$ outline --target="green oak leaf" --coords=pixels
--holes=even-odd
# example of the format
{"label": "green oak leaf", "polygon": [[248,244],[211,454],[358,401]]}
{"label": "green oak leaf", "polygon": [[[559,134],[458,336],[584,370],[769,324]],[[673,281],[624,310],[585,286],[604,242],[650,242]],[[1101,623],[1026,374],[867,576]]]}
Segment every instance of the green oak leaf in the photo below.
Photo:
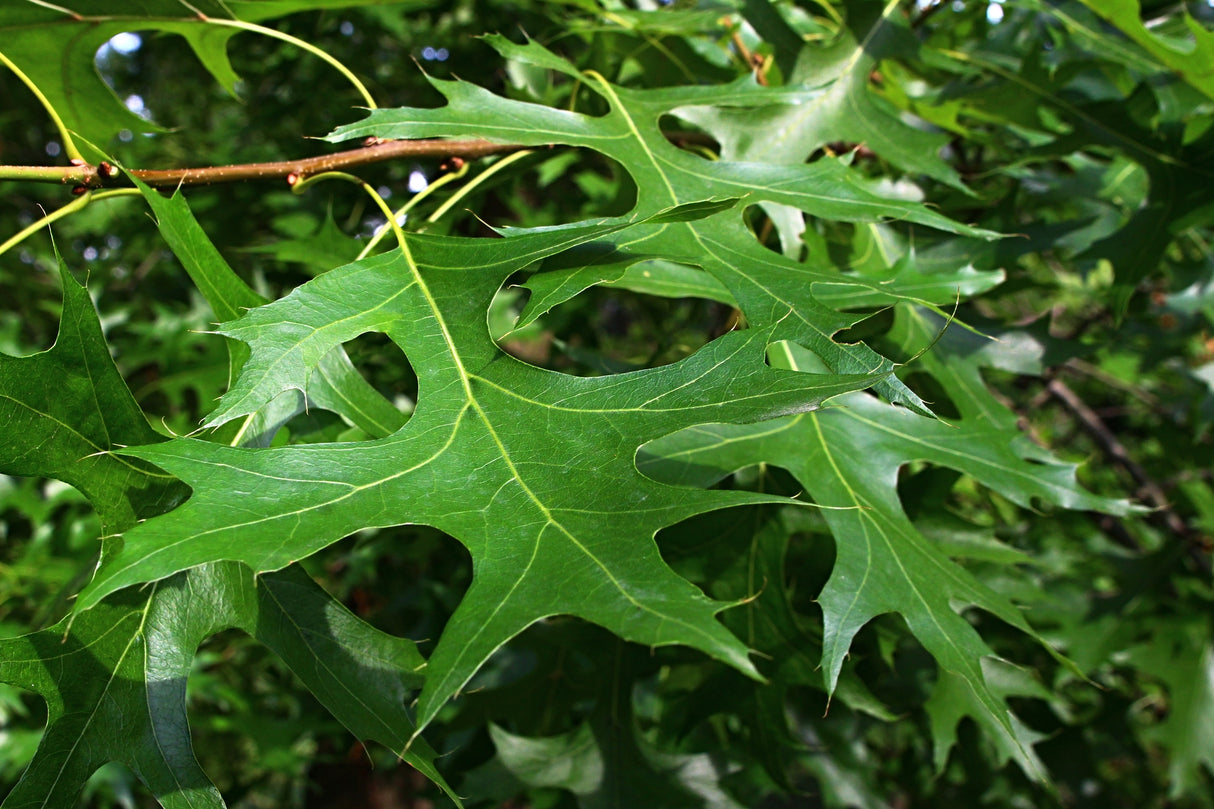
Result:
{"label": "green oak leaf", "polygon": [[[1055,231],[1050,246],[1064,245],[1082,234],[1100,238],[1094,242],[1084,239],[1076,244],[1085,248],[1077,260],[1090,266],[1103,259],[1113,266],[1117,278],[1110,295],[1116,315],[1123,316],[1138,285],[1157,268],[1177,235],[1209,223],[1213,214],[1207,196],[1214,174],[1209,167],[1214,138],[1207,130],[1191,136],[1174,120],[1162,122],[1158,118],[1182,120],[1191,113],[1186,104],[1171,110],[1143,86],[1128,99],[1111,100],[1084,87],[1083,78],[1090,65],[1076,60],[1057,68],[1048,62],[1041,49],[1032,49],[1015,71],[1001,64],[998,58],[981,50],[963,57],[967,63],[982,68],[985,75],[965,97],[972,116],[997,126],[1032,131],[1026,157],[1036,160],[1074,160],[1086,152],[1115,151],[1123,162],[1139,165],[1145,174],[1146,200],[1136,200],[1137,190],[1120,187],[1132,173],[1125,164],[1101,174],[1105,186],[1090,196],[1124,201],[1127,213],[1114,215],[1108,223],[1094,220],[1099,206],[1091,206],[1072,225],[1076,232],[1068,239]],[[1077,192],[1070,190],[1066,202],[1071,205]],[[1030,228],[1030,235],[1037,235],[1037,225]],[[1095,161],[1102,168],[1107,158]],[[1060,222],[1045,227],[1057,230]],[[1130,0],[1117,6],[1136,5]]]}
{"label": "green oak leaf", "polygon": [[[968,674],[941,669],[930,699],[924,707],[931,723],[934,760],[937,770],[942,771],[947,763],[950,751],[957,743],[958,727],[963,718],[971,718],[981,726],[990,727],[988,694],[976,691],[968,680]],[[1051,701],[1051,692],[1038,681],[1032,672],[995,657],[985,657],[980,660],[985,685],[996,698],[1004,700],[1010,697],[1029,698]],[[1013,758],[1031,775],[1043,780],[1045,768],[1032,746],[1046,738],[1023,723],[1017,715],[1008,710],[1005,722],[1012,732],[991,734],[996,760],[1001,766]]]}
{"label": "green oak leaf", "polygon": [[310,275],[316,275],[355,259],[363,246],[359,240],[346,234],[340,229],[330,213],[313,232],[295,233],[296,227],[280,227],[281,239],[267,244],[259,244],[244,248],[243,252],[271,255],[277,262],[301,264]]}
{"label": "green oak leaf", "polygon": [[[237,433],[235,443],[267,446],[281,425],[305,409],[305,404],[334,412],[372,437],[383,437],[399,429],[406,420],[403,414],[369,384],[354,367],[343,348],[337,345],[322,359],[301,396],[276,399],[273,404],[249,414]],[[198,223],[180,191],[167,198],[135,179],[156,217],[157,226],[196,286],[210,305],[216,317],[224,321],[236,318],[246,310],[263,304],[268,301],[249,287],[228,265]],[[249,356],[248,346],[238,340],[229,340],[230,379],[234,380]]]}
{"label": "green oak leaf", "polygon": [[[790,470],[816,504],[832,507],[822,513],[836,541],[836,564],[818,600],[824,614],[822,670],[828,689],[833,689],[852,639],[870,619],[887,612],[898,612],[966,701],[957,711],[971,715],[987,730],[1002,755],[1013,757],[1032,778],[1045,780],[1045,773],[1031,746],[1037,739],[1012,715],[1000,693],[989,682],[981,661],[994,655],[971,624],[956,612],[956,604],[977,607],[1037,638],[1018,608],[950,559],[943,548],[920,533],[905,514],[897,493],[898,468],[922,459],[962,471],[1024,507],[1037,499],[1065,507],[1126,514],[1135,510],[1127,503],[1092,495],[1077,484],[1074,466],[1059,461],[1019,433],[1014,415],[996,401],[983,384],[979,369],[983,357],[973,344],[988,339],[956,329],[943,336],[934,350],[920,360],[950,394],[962,417],[957,422],[927,420],[859,392],[836,400],[842,406],[752,425],[700,425],[643,447],[638,463],[641,470],[667,482],[704,486],[739,468],[765,460]],[[942,324],[931,315],[904,312],[903,339],[914,344],[929,342]],[[795,368],[813,360],[808,353],[790,346],[785,360]]]}
{"label": "green oak leaf", "polygon": [[281,300],[255,309],[220,332],[250,344],[252,356],[207,423],[214,426],[255,412],[280,396],[306,390],[319,362],[337,345],[367,331],[383,331],[408,355],[420,382],[416,412],[400,431],[380,441],[249,450],[188,439],[128,450],[183,479],[195,492],[183,508],[135,527],[107,548],[99,573],[79,598],[83,609],[122,587],[220,560],[241,561],[258,571],[275,570],[365,527],[425,522],[463,541],[473,557],[474,582],[434,649],[418,711],[423,726],[501,644],[538,619],[560,613],[577,615],[645,645],[687,644],[753,673],[745,646],[713,618],[727,604],[709,600],[662,562],[652,538],[657,530],[694,513],[773,498],[744,492],[703,492],[658,484],[639,474],[631,459],[639,444],[694,423],[723,419],[748,421],[816,408],[832,396],[872,385],[879,375],[815,375],[772,369],[763,360],[771,328],[731,333],[675,365],[605,378],[575,378],[525,365],[502,352],[491,339],[484,317],[491,299],[510,275],[536,261],[628,228],[618,223],[491,240],[407,235],[404,249],[356,262],[315,278]]}
{"label": "green oak leaf", "polygon": [[[278,653],[325,706],[359,737],[384,743],[442,786],[430,751],[422,741],[409,745],[413,724],[406,708],[407,690],[419,687],[424,661],[412,643],[382,634],[349,613],[296,568],[255,578],[249,568],[231,564],[196,569],[142,591],[123,594],[32,635],[0,641],[0,680],[38,693],[48,701],[48,727],[32,763],[2,806],[73,806],[86,780],[100,764],[119,760],[136,772],[166,807],[223,807],[223,801],[193,759],[185,708],[186,681],[198,644],[215,632],[239,626]],[[98,316],[86,291],[61,264],[64,300],[59,336],[51,349],[23,359],[0,355],[0,472],[56,478],[77,487],[91,502],[109,534],[171,509],[189,494],[185,485],[145,462],[112,452],[128,445],[152,446],[165,439],[149,427],[108,353]]]}
{"label": "green oak leaf", "polygon": [[331,713],[362,739],[380,741],[447,790],[433,763],[434,754],[422,741],[409,742],[413,725],[405,706],[411,690],[418,688],[425,663],[413,643],[381,633],[347,611],[297,567],[258,579],[243,565],[228,563],[199,567],[139,591],[130,590],[35,634],[0,641],[0,680],[40,694],[48,703],[48,725],[32,763],[2,805],[6,809],[21,807],[72,807],[89,776],[102,764],[117,760],[135,772],[166,809],[221,808],[224,802],[193,756],[186,710],[187,681],[199,643],[217,632],[237,626],[277,653]]}
{"label": "green oak leaf", "polygon": [[[232,93],[238,78],[227,57],[228,42],[241,29],[213,24],[208,20],[260,22],[270,18],[318,8],[340,8],[373,4],[385,0],[289,0],[226,2],[222,0],[142,0],[138,3],[116,4],[110,0],[64,0],[52,4],[30,0],[11,0],[0,5],[0,53],[7,57],[37,86],[69,129],[102,146],[124,129],[137,133],[163,131],[160,127],[129,111],[100,76],[95,65],[96,52],[112,37],[122,32],[152,30],[180,35],[215,79]],[[412,8],[428,6],[426,0],[413,0]]]}
{"label": "green oak leaf", "polygon": [[521,782],[529,786],[557,788],[573,792],[581,809],[616,809],[620,807],[643,805],[655,809],[692,809],[698,807],[712,807],[716,809],[743,809],[741,805],[720,787],[720,775],[708,754],[669,754],[650,749],[639,736],[630,716],[616,717],[596,716],[596,721],[583,724],[565,734],[543,737],[525,737],[491,724],[489,732],[502,765]]}
{"label": "green oak leaf", "polygon": [[1214,773],[1214,727],[1208,719],[1214,712],[1214,645],[1211,641],[1211,627],[1208,619],[1194,617],[1159,629],[1147,643],[1129,650],[1129,659],[1144,671],[1156,676],[1167,685],[1169,692],[1168,716],[1160,723],[1143,728],[1141,734],[1145,740],[1160,745],[1171,753],[1168,770],[1169,796],[1175,800],[1187,794],[1200,795],[1206,781],[1201,775]]}
{"label": "green oak leaf", "polygon": [[[638,684],[652,674],[654,663],[650,652],[617,642],[601,643],[584,651],[586,658],[569,667],[588,666],[593,673],[581,681],[582,700],[593,695],[593,706],[583,722],[561,734],[536,736],[512,732],[495,723],[489,723],[489,733],[498,754],[491,767],[503,769],[525,785],[571,791],[582,809],[620,809],[639,805],[656,809],[693,809],[699,807],[738,809],[742,807],[726,790],[724,781],[729,771],[719,766],[710,752],[673,752],[668,739],[664,744],[655,739],[656,733],[645,733],[636,714]],[[497,692],[498,699],[507,697],[507,693]]]}
{"label": "green oak leaf", "polygon": [[[1178,235],[1192,228],[1208,226],[1214,219],[1214,207],[1211,203],[1209,190],[1214,174],[1209,167],[1210,156],[1214,151],[1214,133],[1185,144],[1179,134],[1166,131],[1158,136],[1129,114],[1125,104],[1101,102],[1082,107],[1085,133],[1090,140],[1109,133],[1115,134],[1106,141],[1109,145],[1123,148],[1128,158],[1143,167],[1149,180],[1148,197],[1115,232],[1095,243],[1078,257],[1078,261],[1105,259],[1113,265],[1117,277],[1112,296],[1116,314],[1124,316],[1130,298],[1144,279],[1156,271],[1167,250]],[[1060,139],[1051,149],[1081,148],[1073,137]],[[1115,185],[1108,193],[1114,195]]]}
{"label": "green oak leaf", "polygon": [[[503,98],[466,82],[429,79],[449,103],[442,108],[375,110],[364,121],[338,128],[328,139],[344,140],[372,135],[385,138],[476,137],[533,145],[564,144],[595,149],[619,163],[630,173],[638,191],[633,217],[645,217],[672,206],[711,198],[745,196],[748,202],[776,203],[827,219],[846,221],[901,220],[970,236],[991,237],[995,234],[952,221],[915,202],[890,198],[842,160],[824,157],[808,164],[784,165],[754,162],[711,161],[670,144],[659,128],[659,118],[685,106],[712,106],[756,111],[804,96],[806,90],[761,88],[748,76],[724,86],[633,89],[615,86],[596,73],[580,74],[570,63],[533,41],[519,46],[497,36],[486,40],[508,58],[562,72],[585,82],[611,108],[605,115],[591,116]],[[826,307],[811,291],[815,281],[855,282],[857,289],[874,289],[874,281],[840,275],[825,256],[816,256],[806,265],[763,248],[745,225],[741,211],[734,209],[701,219],[628,233],[629,249],[671,258],[688,257],[727,289],[753,327],[774,329],[773,337],[797,342],[813,350],[836,373],[886,373],[875,388],[885,397],[927,414],[925,403],[890,374],[894,365],[864,345],[841,345],[830,338],[859,319]]]}
{"label": "green oak leaf", "polygon": [[[856,247],[847,264],[860,274],[806,274],[812,279],[812,295],[825,306],[855,309],[884,307],[905,300],[942,305],[989,290],[1004,280],[1003,271],[980,271],[952,256],[944,269],[928,270],[917,254],[879,224],[857,225],[855,237]],[[542,266],[521,285],[532,293],[515,325],[519,330],[591,286],[599,285],[666,297],[698,297],[738,306],[731,294],[714,276],[697,267],[643,255],[620,258],[617,253],[611,261],[588,262],[573,268]],[[889,242],[881,243],[878,233]]]}
{"label": "green oak leaf", "polygon": [[0,474],[50,477],[69,483],[83,493],[95,506],[106,534],[122,530],[137,519],[170,510],[189,494],[182,484],[147,463],[114,455],[109,451],[120,445],[144,445],[166,440],[150,427],[113,362],[90,297],[61,262],[60,273],[64,296],[62,317],[56,342],[49,350],[24,358],[0,356]]}
{"label": "green oak leaf", "polygon": [[703,128],[720,142],[723,159],[795,165],[830,143],[862,144],[904,171],[926,175],[965,192],[965,187],[956,171],[939,156],[949,137],[917,128],[903,120],[896,109],[876,96],[871,87],[871,75],[881,59],[890,57],[898,46],[911,38],[900,3],[896,3],[849,2],[846,25],[830,45],[802,45],[789,85],[803,90],[784,103],[773,103],[757,110],[717,105],[679,107],[672,113]]}
{"label": "green oak leaf", "polygon": [[1214,34],[1186,13],[1184,19],[1183,39],[1165,38],[1144,25],[1139,0],[1081,0],[1096,14],[1115,25],[1133,41],[1170,70],[1208,97],[1214,98]]}
{"label": "green oak leaf", "polygon": [[[680,702],[683,721],[676,730],[688,730],[697,722],[718,713],[734,714],[745,727],[754,752],[770,778],[784,785],[799,765],[827,767],[836,754],[807,756],[803,736],[807,728],[785,712],[791,691],[805,687],[826,692],[821,672],[822,638],[821,624],[796,613],[793,594],[818,575],[816,567],[829,568],[829,557],[817,547],[799,542],[789,550],[794,538],[821,532],[819,512],[799,507],[756,506],[733,510],[726,515],[706,515],[662,532],[662,552],[676,570],[690,578],[710,580],[712,597],[744,602],[722,615],[726,625],[753,648],[766,682],[745,681],[733,671],[724,671],[702,682]],[[851,710],[891,722],[896,716],[872,694],[854,670],[855,656],[845,662],[828,703],[824,693],[820,705],[828,706],[833,720]],[[772,482],[764,467],[757,467],[753,477],[739,475],[752,487],[767,488]],[[820,712],[811,707],[806,712],[815,716]]]}

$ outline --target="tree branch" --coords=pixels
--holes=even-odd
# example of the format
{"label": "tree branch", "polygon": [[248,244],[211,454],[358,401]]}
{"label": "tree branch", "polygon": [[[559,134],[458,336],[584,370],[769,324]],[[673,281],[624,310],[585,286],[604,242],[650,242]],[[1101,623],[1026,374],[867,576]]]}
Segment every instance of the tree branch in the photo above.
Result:
{"label": "tree branch", "polygon": [[1073,414],[1082,427],[1097,443],[1105,453],[1129,473],[1138,485],[1137,496],[1153,507],[1157,516],[1171,533],[1185,544],[1194,562],[1208,574],[1210,570],[1210,562],[1206,546],[1209,540],[1189,526],[1172,506],[1163,490],[1132,457],[1096,412],[1091,408],[1061,380],[1054,378],[1047,383],[1047,391],[1062,403],[1064,407]]}
{"label": "tree branch", "polygon": [[[131,169],[128,173],[152,187],[169,188],[256,180],[279,179],[292,183],[323,172],[339,170],[405,157],[420,158],[427,157],[472,159],[518,151],[526,147],[517,144],[495,143],[483,139],[467,140],[424,139],[413,140],[373,141],[359,148],[300,160],[161,170]],[[72,186],[76,194],[87,190],[128,185],[115,169],[104,161],[96,166],[81,162],[63,167],[19,166],[0,166],[0,179],[58,183]]]}

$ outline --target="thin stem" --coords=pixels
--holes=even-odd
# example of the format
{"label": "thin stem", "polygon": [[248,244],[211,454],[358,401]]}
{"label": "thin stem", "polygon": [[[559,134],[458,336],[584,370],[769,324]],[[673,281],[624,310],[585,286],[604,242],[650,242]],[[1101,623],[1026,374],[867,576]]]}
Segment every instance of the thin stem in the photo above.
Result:
{"label": "thin stem", "polygon": [[96,172],[94,167],[87,165],[72,165],[70,166],[0,166],[0,180],[52,183],[75,186],[83,185],[89,188],[97,187]]}
{"label": "thin stem", "polygon": [[404,232],[397,221],[393,211],[380,194],[370,184],[356,176],[348,173],[335,171],[320,174],[299,180],[291,185],[293,193],[300,194],[308,187],[317,182],[332,179],[343,180],[360,186],[365,190],[387,218],[402,251],[408,253]]}
{"label": "thin stem", "polygon": [[[362,147],[321,156],[296,160],[161,170],[129,169],[125,171],[151,187],[166,188],[271,179],[284,179],[294,175],[299,178],[324,172],[370,164],[404,157],[415,158],[435,157],[448,158],[457,156],[466,160],[517,151],[526,147],[518,144],[496,143],[481,139],[465,140],[425,139],[421,140],[377,141]],[[61,183],[97,188],[122,181],[116,176],[102,176],[94,166],[59,167],[0,166],[0,180],[18,180]]]}
{"label": "thin stem", "polygon": [[[464,162],[457,171],[448,173],[432,182],[427,184],[426,188],[416,194],[404,205],[395,212],[394,220],[399,221],[401,217],[407,215],[410,210],[429,196],[435,191],[445,185],[465,176],[469,170],[469,164]],[[386,233],[387,229],[381,229],[373,235],[358,256],[356,260],[364,258],[376,247]]]}
{"label": "thin stem", "polygon": [[1062,381],[1056,377],[1047,382],[1046,388],[1078,421],[1080,425],[1098,444],[1103,451],[1129,474],[1139,486],[1137,495],[1154,507],[1170,531],[1180,537],[1191,540],[1194,533],[1170,504],[1162,486],[1151,478],[1142,466],[1136,462],[1122,443],[1107,426],[1102,418]]}
{"label": "thin stem", "polygon": [[377,109],[377,105],[370,93],[354,73],[338,60],[326,52],[312,44],[271,28],[237,20],[207,17],[208,24],[230,27],[258,33],[290,43],[316,56],[329,64],[341,73],[355,88],[365,101],[369,109]]}
{"label": "thin stem", "polygon": [[494,174],[524,157],[533,153],[531,150],[523,150],[510,155],[496,162],[470,182],[465,185],[433,213],[428,217],[427,221],[433,223],[444,215],[456,204],[478,186]]}
{"label": "thin stem", "polygon": [[5,241],[0,246],[0,256],[4,253],[30,236],[41,228],[82,209],[93,201],[98,201],[119,196],[126,196],[139,195],[138,189],[114,189],[100,192],[88,191],[57,210],[44,216]]}
{"label": "thin stem", "polygon": [[85,207],[91,201],[93,192],[88,192],[75,199],[66,205],[44,216],[27,226],[0,245],[0,254],[4,253],[42,228]]}
{"label": "thin stem", "polygon": [[63,142],[64,150],[69,160],[85,162],[65,124],[47,98],[30,78],[14,63],[0,51],[0,61],[17,75],[20,80],[31,90],[44,107],[56,127]]}

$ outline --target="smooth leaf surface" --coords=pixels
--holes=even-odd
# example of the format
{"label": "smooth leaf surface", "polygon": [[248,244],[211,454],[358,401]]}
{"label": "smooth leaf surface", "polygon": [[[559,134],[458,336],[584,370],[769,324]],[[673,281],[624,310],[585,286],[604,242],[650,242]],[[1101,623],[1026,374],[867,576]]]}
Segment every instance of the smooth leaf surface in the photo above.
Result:
{"label": "smooth leaf surface", "polygon": [[[335,346],[318,363],[317,372],[310,376],[302,397],[278,400],[274,407],[247,414],[246,424],[239,430],[237,443],[267,445],[279,427],[309,405],[333,411],[372,437],[382,437],[396,431],[405,421],[403,414],[370,386],[354,367],[341,346]],[[268,302],[241,280],[222,257],[197,221],[179,191],[167,198],[135,180],[156,216],[158,228],[220,321],[232,320],[248,309]],[[229,340],[230,379],[234,380],[249,356],[248,347],[238,340]]]}
{"label": "smooth leaf surface", "polygon": [[639,443],[707,419],[758,419],[817,407],[832,396],[872,384],[876,376],[809,375],[767,368],[763,358],[771,330],[731,333],[676,365],[607,378],[581,379],[533,368],[504,355],[490,339],[483,316],[492,297],[509,275],[533,262],[621,229],[609,224],[490,241],[408,237],[409,253],[397,251],[331,271],[224,328],[222,333],[249,342],[253,355],[209,421],[212,425],[251,414],[286,392],[305,390],[320,361],[337,345],[367,331],[383,331],[406,352],[420,380],[417,410],[401,431],[381,441],[253,451],[186,439],[130,451],[184,479],[195,493],[182,509],[132,529],[106,553],[99,574],[80,597],[85,609],[116,589],[217,560],[241,561],[258,571],[278,569],[368,525],[430,524],[461,540],[472,554],[475,580],[432,655],[419,709],[423,726],[497,647],[539,618],[560,613],[576,614],[644,644],[688,644],[750,672],[745,647],[712,617],[726,604],[712,602],[663,564],[651,539],[658,529],[697,512],[771,498],[739,492],[700,492],[657,484],[638,474],[631,459]]}
{"label": "smooth leaf surface", "polygon": [[[960,422],[930,421],[882,403],[867,393],[840,398],[839,407],[754,425],[703,425],[643,447],[638,468],[665,481],[705,486],[736,469],[764,460],[789,469],[817,504],[842,508],[822,513],[836,540],[836,564],[819,598],[825,620],[822,666],[828,689],[833,687],[853,637],[874,616],[898,612],[944,671],[964,685],[965,709],[990,731],[1001,753],[1015,758],[1030,776],[1044,781],[1045,775],[1031,745],[1035,741],[989,684],[980,661],[993,655],[974,628],[955,611],[955,604],[980,607],[1029,634],[1035,634],[1014,604],[982,584],[915,528],[903,510],[897,491],[898,468],[922,459],[963,471],[1025,507],[1036,498],[1067,507],[1129,513],[1128,504],[1091,495],[1078,486],[1072,466],[1058,461],[1020,435],[1014,416],[999,406],[982,387],[976,358],[965,337],[952,338],[949,333],[935,351],[943,353],[955,342],[955,352],[935,370],[963,414]],[[930,337],[923,316],[909,318],[916,338]],[[788,359],[795,365],[804,359],[793,352]]]}
{"label": "smooth leaf surface", "polygon": [[[72,480],[101,516],[102,528],[71,487],[0,476],[0,635],[0,689],[0,795],[35,756],[43,698],[50,713],[44,744],[7,806],[122,800],[140,776],[167,807],[233,804],[318,803],[445,800],[373,747],[360,763],[333,717],[437,777],[420,726],[461,794],[478,805],[723,806],[1047,805],[1058,800],[1140,809],[1209,804],[1211,687],[1208,446],[1214,408],[1210,294],[1210,11],[1205,4],[1028,0],[998,4],[744,0],[724,5],[515,2],[412,16],[379,0],[225,0],[215,3],[14,0],[0,5],[0,51],[15,54],[66,120],[131,168],[297,158],[298,139],[353,117],[349,79],[292,43],[235,34],[228,24],[308,11],[278,27],[347,60],[382,100],[444,106],[377,110],[330,138],[486,138],[534,147],[506,160],[472,160],[415,194],[419,174],[436,181],[427,158],[355,167],[411,233],[359,249],[384,219],[353,187],[326,184],[301,197],[252,183],[145,195],[160,237],[132,201],[87,195],[55,221],[56,237],[88,266],[106,332],[84,291],[65,277],[64,320],[53,348],[0,365],[0,472]],[[46,301],[56,260],[36,237],[3,258],[0,345],[50,345],[58,320]],[[0,130],[4,162],[41,165],[54,137],[43,106],[10,77]],[[2,166],[4,240],[65,194]],[[96,72],[187,133],[144,138]],[[98,44],[120,29],[142,33],[140,53],[92,63]],[[237,88],[248,104],[217,104],[190,76]],[[138,408],[192,429],[191,437],[164,441]],[[1142,514],[1114,497],[1127,488],[1157,509]],[[625,374],[579,379],[551,370],[588,367]],[[70,620],[49,627],[96,569]],[[206,638],[235,627],[252,639]]]}
{"label": "smooth leaf surface", "polygon": [[[412,643],[380,633],[345,610],[297,568],[255,579],[247,567],[231,564],[197,569],[139,592],[132,591],[36,633],[0,641],[0,680],[38,693],[48,704],[48,725],[33,762],[2,806],[73,806],[85,782],[100,765],[116,760],[130,766],[166,807],[223,807],[222,798],[194,761],[186,712],[186,681],[199,643],[220,630],[239,627],[278,653],[325,706],[360,738],[380,741],[442,785],[425,742],[409,745],[413,723],[405,707],[409,689],[419,688],[424,661]],[[64,301],[59,335],[53,348],[27,358],[0,357],[0,469],[5,473],[55,478],[75,485],[93,503],[106,530],[116,532],[170,509],[189,494],[183,483],[138,460],[113,453],[133,443],[148,447],[165,439],[152,431],[110,358],[95,309],[86,291],[61,264]]]}
{"label": "smooth leaf surface", "polygon": [[789,86],[804,89],[787,103],[773,103],[755,111],[720,105],[679,107],[673,113],[702,127],[721,143],[723,159],[782,164],[799,164],[820,148],[833,143],[862,144],[906,172],[921,173],[964,191],[960,176],[938,156],[947,136],[925,131],[902,120],[893,108],[877,99],[870,87],[872,74],[879,61],[891,55],[910,38],[897,0],[882,7],[873,2],[849,3],[846,25],[832,44],[801,47]]}
{"label": "smooth leaf surface", "polygon": [[166,809],[225,806],[224,801],[194,760],[186,711],[187,681],[198,645],[212,634],[233,627],[241,628],[279,654],[323,704],[359,737],[384,743],[436,782],[444,783],[433,766],[433,754],[422,741],[409,745],[412,723],[404,704],[418,684],[425,663],[412,643],[380,633],[346,611],[297,568],[254,580],[251,570],[235,563],[197,568],[139,592],[133,590],[36,634],[0,641],[0,680],[40,694],[48,704],[48,726],[33,762],[3,804],[6,809],[31,806],[71,807],[92,771],[108,761],[122,762],[140,777]]}
{"label": "smooth leaf surface", "polygon": [[[389,138],[450,137],[476,136],[533,145],[556,143],[593,148],[622,164],[638,187],[634,216],[648,216],[667,207],[702,199],[747,195],[748,201],[777,203],[820,217],[844,221],[903,220],[970,236],[989,237],[995,235],[942,217],[918,203],[894,199],[881,193],[843,160],[822,158],[808,164],[785,165],[708,160],[673,146],[657,127],[660,117],[682,107],[711,105],[727,108],[763,108],[776,101],[795,99],[811,91],[761,88],[748,78],[723,87],[684,87],[638,90],[617,87],[596,75],[586,75],[586,85],[611,107],[607,114],[596,117],[505,99],[468,83],[430,79],[431,83],[449,102],[439,109],[375,110],[362,122],[338,128],[329,139],[342,140],[370,135]],[[807,266],[764,249],[745,226],[740,211],[727,211],[712,217],[629,237],[630,248],[671,257],[684,257],[705,269],[731,293],[751,324],[759,328],[774,327],[774,338],[794,340],[811,349],[836,373],[889,373],[894,366],[864,345],[839,345],[830,337],[857,320],[825,307],[812,293],[813,281],[845,281],[825,264]],[[506,57],[576,75],[572,66],[533,41],[519,46],[498,36],[487,40]],[[925,413],[927,409],[917,396],[891,376],[875,386],[882,395]]]}
{"label": "smooth leaf surface", "polygon": [[152,444],[165,439],[149,426],[112,360],[93,303],[85,290],[61,263],[60,274],[64,298],[59,333],[52,348],[29,357],[19,358],[0,354],[0,474],[52,477],[73,485],[95,504],[105,532],[117,532],[142,517],[170,510],[188,494],[179,482],[142,461],[116,456],[109,451],[119,446]]}

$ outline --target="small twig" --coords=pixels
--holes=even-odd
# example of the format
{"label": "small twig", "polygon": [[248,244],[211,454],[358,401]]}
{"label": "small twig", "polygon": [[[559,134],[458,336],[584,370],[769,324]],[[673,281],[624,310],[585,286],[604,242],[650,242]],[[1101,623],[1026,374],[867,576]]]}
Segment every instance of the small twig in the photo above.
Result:
{"label": "small twig", "polygon": [[1109,387],[1120,390],[1136,399],[1149,407],[1160,407],[1161,403],[1157,396],[1138,386],[1127,383],[1119,378],[1088,362],[1075,358],[1071,358],[1064,363],[1061,369],[1076,374],[1086,375]]}
{"label": "small twig", "polygon": [[[423,139],[425,140],[374,141],[359,148],[300,160],[161,170],[130,169],[128,173],[152,187],[167,188],[272,179],[286,179],[292,175],[301,179],[316,174],[405,157],[418,158],[426,157],[474,159],[491,155],[518,151],[526,147],[516,144],[495,143],[482,139],[462,140]],[[25,180],[39,182],[55,182],[87,190],[124,184],[120,177],[104,162],[98,165],[76,165],[60,167],[0,166],[0,179]]]}
{"label": "small twig", "polygon": [[731,41],[739,55],[755,77],[757,83],[763,86],[768,86],[766,74],[773,60],[765,57],[761,54],[751,52],[743,40],[738,30],[734,29],[731,35]]}
{"label": "small twig", "polygon": [[1139,497],[1154,508],[1169,530],[1184,539],[1192,539],[1194,532],[1171,506],[1161,486],[1149,477],[1145,470],[1131,457],[1125,447],[1108,428],[1103,419],[1062,381],[1056,378],[1047,382],[1047,390],[1056,398],[1076,417],[1083,428],[1100,446],[1105,453],[1125,469],[1138,485]]}
{"label": "small twig", "polygon": [[[426,158],[471,160],[499,154],[507,154],[535,148],[521,144],[497,143],[482,139],[450,140],[440,138],[383,141],[371,137],[362,147],[321,156],[294,160],[161,170],[127,169],[126,172],[152,187],[169,188],[262,180],[286,179],[291,176],[302,179],[324,172],[335,171],[402,158]],[[77,195],[87,190],[111,187],[130,187],[109,163],[103,162],[95,166],[83,162],[67,166],[24,166],[0,165],[0,181],[9,180],[60,184],[71,186]],[[703,133],[678,131],[664,134],[676,142],[712,142]]]}
{"label": "small twig", "polygon": [[398,245],[403,252],[407,253],[408,249],[403,230],[395,214],[375,188],[361,178],[345,172],[332,171],[310,176],[305,179],[294,175],[288,176],[288,182],[292,187],[293,193],[300,194],[313,184],[327,180],[339,180],[352,183],[362,188],[371,198],[387,219],[387,223],[396,237]]}

